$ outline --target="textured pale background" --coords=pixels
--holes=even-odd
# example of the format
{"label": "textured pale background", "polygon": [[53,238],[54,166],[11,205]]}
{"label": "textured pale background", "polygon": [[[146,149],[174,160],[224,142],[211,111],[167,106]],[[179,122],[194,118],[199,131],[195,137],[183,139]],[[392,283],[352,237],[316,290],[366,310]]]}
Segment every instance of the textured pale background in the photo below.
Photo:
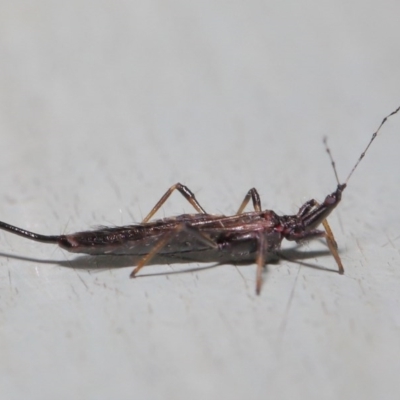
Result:
{"label": "textured pale background", "polygon": [[[258,187],[264,207],[291,214],[310,197],[321,199],[336,187],[333,174],[322,145],[322,135],[327,135],[343,180],[382,118],[400,104],[399,1],[192,1],[188,0],[84,1],[0,1],[0,219],[40,233],[72,232],[100,224],[119,225],[141,220],[168,187],[178,181],[188,184],[208,212],[233,214],[249,187]],[[284,261],[268,268],[261,296],[254,296],[255,265],[237,267],[229,265],[193,272],[129,279],[130,268],[110,268],[120,263],[87,263],[50,245],[30,242],[6,233],[0,233],[0,393],[1,399],[355,399],[397,399],[400,392],[400,195],[399,176],[400,116],[392,118],[351,181],[341,205],[331,218],[346,269],[345,276]],[[179,214],[192,209],[176,194],[158,216]],[[169,273],[200,265],[150,266],[144,273]],[[336,268],[331,256],[310,257],[303,261],[320,267]],[[304,247],[304,252],[325,249],[318,243]]]}

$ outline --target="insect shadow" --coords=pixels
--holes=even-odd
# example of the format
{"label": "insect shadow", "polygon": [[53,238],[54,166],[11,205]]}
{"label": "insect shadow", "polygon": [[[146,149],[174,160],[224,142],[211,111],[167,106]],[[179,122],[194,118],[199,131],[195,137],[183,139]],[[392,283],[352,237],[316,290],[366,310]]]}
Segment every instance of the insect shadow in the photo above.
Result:
{"label": "insect shadow", "polygon": [[[71,260],[52,260],[20,256],[12,254],[0,252],[0,257],[12,259],[30,263],[36,263],[53,265],[57,265],[64,268],[69,268],[78,270],[95,271],[100,271],[131,267],[137,265],[140,261],[142,257],[138,256],[105,256],[94,258],[90,256],[78,256]],[[296,246],[281,250],[267,261],[270,264],[278,264],[281,260],[295,263],[313,269],[337,273],[337,269],[332,269],[313,263],[306,262],[302,260],[314,259],[331,255],[330,250],[316,250],[300,251],[301,244]],[[162,276],[197,272],[215,268],[224,265],[249,266],[255,264],[252,260],[233,262],[228,259],[215,263],[213,255],[209,255],[209,259],[203,254],[201,264],[209,262],[214,262],[212,265],[201,265],[199,264],[195,267],[187,267],[182,269],[158,272],[154,271],[142,274],[138,277]],[[186,264],[194,261],[191,257],[168,256],[156,255],[153,259],[149,261],[148,266],[161,265]]]}

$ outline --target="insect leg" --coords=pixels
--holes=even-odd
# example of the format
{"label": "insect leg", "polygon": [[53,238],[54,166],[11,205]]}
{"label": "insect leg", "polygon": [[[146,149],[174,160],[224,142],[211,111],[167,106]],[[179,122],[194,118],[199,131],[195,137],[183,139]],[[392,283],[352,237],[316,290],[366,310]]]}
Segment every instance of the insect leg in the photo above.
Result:
{"label": "insect leg", "polygon": [[261,210],[261,202],[260,197],[257,190],[253,188],[249,190],[239,208],[236,214],[237,215],[239,215],[243,213],[243,211],[251,199],[252,199],[253,206],[255,210],[255,211],[260,212]]}
{"label": "insect leg", "polygon": [[[326,219],[322,222],[323,228],[324,226],[325,231],[316,230],[312,230],[304,233],[304,235],[295,241],[301,242],[302,241],[309,240],[320,237],[324,237],[327,243],[328,247],[338,266],[338,270],[339,274],[344,274],[344,269],[338,250],[338,246],[331,229],[327,220]],[[318,205],[317,201],[315,205]]]}
{"label": "insect leg", "polygon": [[328,247],[332,254],[338,266],[339,271],[339,274],[344,274],[344,269],[338,250],[338,246],[333,234],[333,233],[326,219],[322,223],[325,229],[326,235],[325,237],[327,242]]}
{"label": "insect leg", "polygon": [[256,275],[256,294],[259,295],[261,290],[262,282],[262,273],[263,269],[265,266],[265,238],[262,232],[259,236],[258,241],[258,245],[256,262],[257,266]]}
{"label": "insect leg", "polygon": [[138,263],[130,275],[131,278],[134,278],[137,274],[153,257],[157,255],[164,246],[170,241],[172,237],[180,233],[185,231],[193,236],[200,241],[212,248],[218,249],[218,244],[206,235],[202,233],[196,228],[184,223],[182,223],[173,230],[163,235],[149,253],[144,256]]}
{"label": "insect leg", "polygon": [[[323,226],[325,230],[325,237],[328,247],[334,258],[338,266],[339,271],[339,274],[344,274],[344,269],[338,250],[338,246],[328,222],[326,218],[322,223]],[[318,208],[319,204],[316,200],[312,200],[310,201],[313,205],[313,207],[317,206]]]}
{"label": "insect leg", "polygon": [[148,222],[153,216],[157,212],[170,196],[174,190],[178,190],[185,198],[196,210],[199,213],[206,214],[206,212],[201,206],[198,202],[193,193],[187,186],[177,183],[170,187],[153,208],[150,212],[144,219],[142,223]]}
{"label": "insect leg", "polygon": [[297,214],[297,218],[301,218],[308,214],[312,209],[320,205],[318,203],[316,200],[313,199],[306,202],[306,203],[302,205]]}

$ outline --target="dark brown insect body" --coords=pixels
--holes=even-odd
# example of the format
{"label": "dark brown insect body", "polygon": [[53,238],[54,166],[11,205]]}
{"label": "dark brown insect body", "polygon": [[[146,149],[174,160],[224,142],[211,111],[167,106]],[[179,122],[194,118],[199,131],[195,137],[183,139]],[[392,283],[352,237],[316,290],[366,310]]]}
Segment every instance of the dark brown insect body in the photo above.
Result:
{"label": "dark brown insect body", "polygon": [[[96,255],[112,254],[117,255],[145,255],[166,235],[170,235],[167,243],[157,252],[164,255],[173,254],[190,255],[194,253],[199,253],[211,250],[227,254],[233,260],[249,260],[255,254],[258,236],[261,232],[266,237],[268,245],[267,252],[272,251],[280,246],[282,236],[280,232],[274,230],[274,227],[279,225],[279,217],[270,210],[262,213],[254,212],[229,217],[207,214],[186,214],[173,218],[166,218],[143,224],[112,228],[107,228],[96,231],[82,232],[60,237],[58,244],[68,251]],[[204,237],[198,235],[197,228]]]}
{"label": "dark brown insect body", "polygon": [[[387,118],[399,111],[400,107],[383,120],[343,185],[338,182],[336,190],[326,197],[323,203],[319,204],[314,200],[310,200],[301,207],[296,215],[280,216],[269,210],[262,211],[260,198],[255,188],[249,190],[236,214],[232,216],[213,215],[206,213],[190,190],[179,182],[169,189],[140,224],[111,228],[104,228],[65,235],[51,236],[33,233],[0,221],[0,229],[40,242],[57,244],[65,250],[75,253],[84,253],[92,255],[132,255],[142,257],[131,274],[132,278],[157,254],[169,257],[195,261],[213,260],[219,262],[230,262],[255,261],[257,265],[256,292],[260,293],[262,278],[262,269],[268,261],[280,248],[283,239],[299,242],[320,238],[325,238],[338,266],[338,273],[344,273],[336,242],[326,219],[339,203],[348,181]],[[149,221],[169,197],[174,190],[178,190],[196,210],[198,214],[184,214],[177,217]],[[251,199],[255,211],[244,213],[243,211]],[[337,178],[334,162],[331,157],[332,164]],[[324,230],[317,229],[322,223]]]}

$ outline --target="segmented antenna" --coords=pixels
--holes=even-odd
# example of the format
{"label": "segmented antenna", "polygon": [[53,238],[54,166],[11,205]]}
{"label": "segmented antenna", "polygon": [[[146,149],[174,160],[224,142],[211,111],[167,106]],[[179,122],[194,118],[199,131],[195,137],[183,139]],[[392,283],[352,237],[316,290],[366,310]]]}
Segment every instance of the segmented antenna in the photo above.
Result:
{"label": "segmented antenna", "polygon": [[364,157],[370,146],[377,136],[381,128],[387,120],[389,118],[400,110],[400,106],[394,111],[392,112],[383,119],[377,130],[373,133],[372,137],[369,142],[364,151],[363,151],[355,165],[349,174],[345,182],[347,184],[350,178],[361,161]]}
{"label": "segmented antenna", "polygon": [[329,147],[328,146],[327,142],[327,138],[326,135],[323,139],[323,144],[324,142],[326,152],[327,152],[330,159],[331,163],[335,176],[336,180],[338,185],[340,185],[340,183],[337,172],[336,167],[335,161],[334,161]]}

